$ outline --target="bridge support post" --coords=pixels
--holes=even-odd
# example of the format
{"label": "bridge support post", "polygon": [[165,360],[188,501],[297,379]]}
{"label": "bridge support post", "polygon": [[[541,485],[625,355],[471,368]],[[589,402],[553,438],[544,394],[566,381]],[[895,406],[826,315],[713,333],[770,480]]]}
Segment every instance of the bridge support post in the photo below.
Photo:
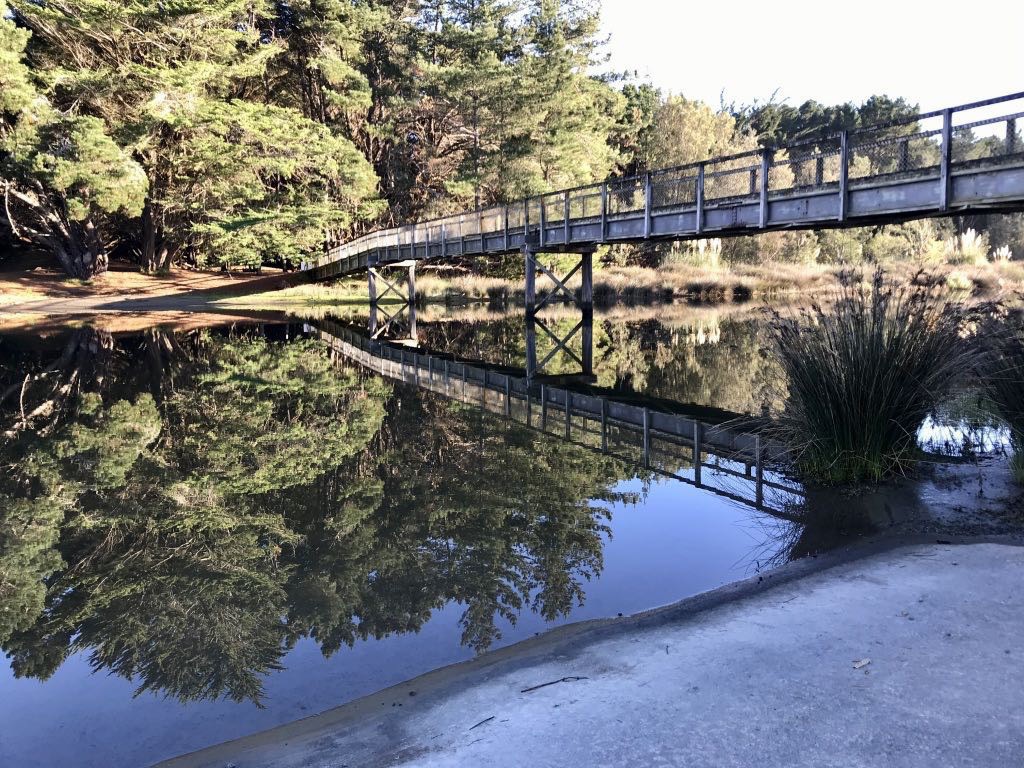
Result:
{"label": "bridge support post", "polygon": [[[553,271],[538,260],[536,251],[529,245],[524,245],[522,249],[525,272],[525,310],[528,315],[533,315],[560,293],[568,297],[585,313],[592,313],[593,301],[593,248],[583,249],[577,252],[580,259],[565,277],[559,277]],[[536,292],[536,281],[538,270],[551,279],[555,286],[555,290],[538,303]],[[567,288],[567,283],[578,271],[581,275],[581,285],[579,298]]]}
{"label": "bridge support post", "polygon": [[[418,343],[417,325],[415,303],[416,294],[415,275],[415,260],[410,260],[389,265],[389,267],[405,267],[407,271],[403,293],[400,287],[402,282],[390,280],[383,274],[381,266],[368,266],[368,287],[370,312],[369,325],[371,340],[387,334],[393,334],[395,329],[400,326],[408,326],[408,337],[402,337],[403,343]],[[381,305],[381,299],[393,292],[401,302],[396,311],[389,311]],[[380,315],[384,315],[384,322],[380,321]]]}
{"label": "bridge support post", "polygon": [[849,138],[848,131],[843,130],[840,135],[840,159],[838,201],[838,207],[837,220],[841,222],[846,221],[849,197],[848,192],[849,164]]}
{"label": "bridge support post", "polygon": [[529,245],[523,245],[522,252],[524,257],[525,269],[525,309],[528,316],[532,316],[536,310],[536,263],[535,256]]}
{"label": "bridge support post", "polygon": [[943,112],[942,141],[942,152],[940,166],[940,195],[939,206],[942,211],[948,211],[950,204],[952,185],[951,169],[952,161],[952,110],[946,108]]}

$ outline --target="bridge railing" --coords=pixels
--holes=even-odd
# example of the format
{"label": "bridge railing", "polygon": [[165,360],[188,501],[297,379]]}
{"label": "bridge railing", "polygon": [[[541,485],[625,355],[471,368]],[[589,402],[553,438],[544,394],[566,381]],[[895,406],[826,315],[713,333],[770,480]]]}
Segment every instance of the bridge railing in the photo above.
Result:
{"label": "bridge railing", "polygon": [[846,186],[912,176],[941,179],[945,191],[942,202],[948,203],[952,172],[958,168],[1024,157],[1024,92],[863,127],[776,148],[762,149],[649,172],[639,176],[609,179],[600,183],[539,195],[514,203],[465,212],[371,233],[330,249],[316,265],[340,261],[338,273],[366,266],[368,252],[383,252],[401,259],[480,253],[495,249],[493,237],[499,235],[498,248],[511,249],[513,242],[536,236],[543,247],[550,229],[565,229],[555,242],[570,243],[573,223],[601,220],[600,241],[614,240],[607,226],[616,219],[645,217],[644,236],[650,236],[652,213],[675,209],[697,209],[697,234],[701,228],[702,208],[745,201],[761,201],[763,227],[767,200],[794,192],[845,192]]}

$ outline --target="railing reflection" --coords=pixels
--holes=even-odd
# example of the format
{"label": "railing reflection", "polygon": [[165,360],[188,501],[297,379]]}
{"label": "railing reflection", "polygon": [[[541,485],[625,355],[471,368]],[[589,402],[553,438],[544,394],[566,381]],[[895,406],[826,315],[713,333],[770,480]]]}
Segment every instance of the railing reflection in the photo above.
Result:
{"label": "railing reflection", "polygon": [[781,454],[781,448],[761,434],[765,423],[737,414],[696,409],[681,404],[621,395],[586,385],[593,380],[589,375],[530,376],[526,370],[486,364],[384,343],[338,321],[318,320],[312,328],[340,355],[384,377],[409,384],[507,418],[523,426],[632,463],[650,474],[671,478],[789,520],[791,511],[803,494],[802,489],[771,468]]}

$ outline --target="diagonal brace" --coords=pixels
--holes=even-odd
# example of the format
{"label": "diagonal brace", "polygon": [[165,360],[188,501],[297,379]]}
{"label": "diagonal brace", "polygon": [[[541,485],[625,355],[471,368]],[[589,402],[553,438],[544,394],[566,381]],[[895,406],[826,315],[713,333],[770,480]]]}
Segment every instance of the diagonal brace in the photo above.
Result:
{"label": "diagonal brace", "polygon": [[393,292],[407,303],[410,301],[409,297],[400,290],[379,271],[371,268],[370,271],[375,278],[379,278],[381,280],[387,285],[387,289],[376,297],[378,301],[386,296],[391,292]]}
{"label": "diagonal brace", "polygon": [[378,311],[385,315],[387,319],[371,336],[372,339],[376,339],[387,333],[391,327],[399,321],[402,315],[408,311],[410,306],[409,304],[402,305],[393,315],[383,308],[378,307]]}
{"label": "diagonal brace", "polygon": [[534,321],[541,329],[556,345],[537,366],[537,370],[542,370],[549,361],[561,350],[583,368],[585,366],[582,359],[573,352],[567,345],[575,336],[584,325],[584,321],[580,320],[576,325],[565,337],[560,339],[548,327],[543,321],[538,318]]}
{"label": "diagonal brace", "polygon": [[531,255],[531,257],[538,269],[552,280],[555,285],[555,290],[545,296],[543,300],[536,306],[535,311],[540,309],[560,293],[564,293],[570,300],[579,305],[579,302],[573,292],[569,290],[566,284],[583,266],[584,260],[583,258],[577,263],[563,279],[559,279],[550,268]]}

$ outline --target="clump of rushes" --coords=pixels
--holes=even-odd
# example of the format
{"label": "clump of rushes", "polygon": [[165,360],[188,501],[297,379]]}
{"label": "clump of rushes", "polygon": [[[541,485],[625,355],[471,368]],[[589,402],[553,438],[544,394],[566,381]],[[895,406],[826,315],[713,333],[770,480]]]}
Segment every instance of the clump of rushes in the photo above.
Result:
{"label": "clump of rushes", "polygon": [[809,481],[828,484],[877,481],[906,472],[918,455],[917,432],[925,417],[948,395],[959,377],[971,368],[977,354],[964,336],[973,314],[963,305],[942,300],[936,289],[920,279],[897,285],[878,269],[868,284],[858,276],[847,276],[837,305],[827,310],[816,304],[793,319],[773,312],[769,325],[775,351],[788,377],[788,396],[778,424],[779,437],[790,449],[795,465]]}
{"label": "clump of rushes", "polygon": [[1017,312],[1003,318],[991,321],[980,335],[982,351],[978,372],[984,390],[1000,415],[1009,427],[1013,452],[1011,466],[1016,481],[1024,485],[1024,315]]}

